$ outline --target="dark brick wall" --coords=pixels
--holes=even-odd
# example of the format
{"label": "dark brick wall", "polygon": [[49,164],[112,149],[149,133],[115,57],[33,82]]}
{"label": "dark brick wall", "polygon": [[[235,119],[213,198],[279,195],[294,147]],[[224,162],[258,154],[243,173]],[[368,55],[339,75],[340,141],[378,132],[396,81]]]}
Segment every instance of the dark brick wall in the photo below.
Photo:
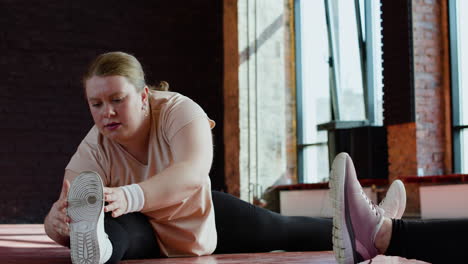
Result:
{"label": "dark brick wall", "polygon": [[134,54],[143,64],[149,83],[164,79],[169,82],[173,91],[181,92],[197,101],[218,124],[214,129],[215,159],[211,175],[214,189],[224,189],[223,123],[222,68],[222,2],[209,0],[175,1],[50,1],[0,0],[0,213],[0,223],[40,223],[58,196],[65,166],[81,140],[93,124],[82,96],[80,78],[90,60],[102,52],[121,50]]}

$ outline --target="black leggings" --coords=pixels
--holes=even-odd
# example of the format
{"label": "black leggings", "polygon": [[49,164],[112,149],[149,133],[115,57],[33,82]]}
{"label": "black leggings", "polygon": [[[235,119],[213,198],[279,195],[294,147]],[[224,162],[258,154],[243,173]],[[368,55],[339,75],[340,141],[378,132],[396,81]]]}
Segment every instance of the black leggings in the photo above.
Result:
{"label": "black leggings", "polygon": [[[214,253],[245,253],[266,252],[274,250],[299,251],[317,251],[332,250],[332,219],[291,216],[284,216],[262,208],[252,205],[226,193],[212,191],[212,195],[214,207],[216,228],[218,235],[217,247]],[[145,215],[138,213],[130,213],[117,218],[113,218],[107,213],[105,217],[105,229],[113,245],[113,253],[111,259],[106,263],[115,263],[122,259],[130,259],[153,258],[161,257],[159,248],[152,228]]]}
{"label": "black leggings", "polygon": [[404,220],[398,220],[392,219],[392,237],[386,255],[400,256],[410,259],[416,259],[426,261],[432,263],[466,263],[468,259],[468,252],[466,249],[466,239],[468,236],[468,219],[432,220],[416,220],[412,221]]}

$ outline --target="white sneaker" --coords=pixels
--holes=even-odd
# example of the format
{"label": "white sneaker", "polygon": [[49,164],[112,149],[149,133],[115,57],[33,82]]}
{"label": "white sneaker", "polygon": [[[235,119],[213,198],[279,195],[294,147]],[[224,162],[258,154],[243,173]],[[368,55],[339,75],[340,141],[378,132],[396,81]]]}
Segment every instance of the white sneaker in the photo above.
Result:
{"label": "white sneaker", "polygon": [[401,180],[395,180],[391,185],[388,190],[386,196],[378,206],[385,211],[383,216],[393,219],[401,219],[406,207],[406,191],[404,185]]}
{"label": "white sneaker", "polygon": [[68,204],[67,215],[71,218],[70,229],[70,238],[71,258],[73,264],[82,264],[80,263],[92,264],[105,263],[112,256],[112,245],[104,229],[104,203],[103,184],[101,178],[96,172],[86,171],[78,175],[72,182],[68,196]]}

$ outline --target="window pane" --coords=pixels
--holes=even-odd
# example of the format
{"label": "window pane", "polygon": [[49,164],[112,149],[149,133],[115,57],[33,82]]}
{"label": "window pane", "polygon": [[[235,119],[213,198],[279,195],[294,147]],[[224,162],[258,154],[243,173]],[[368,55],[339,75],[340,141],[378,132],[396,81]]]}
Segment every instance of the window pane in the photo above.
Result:
{"label": "window pane", "polygon": [[[304,144],[322,142],[326,142],[326,134],[318,133],[317,128],[318,124],[329,122],[331,118],[330,93],[329,86],[329,73],[328,58],[329,56],[324,4],[323,1],[313,1],[305,0],[301,2],[301,44],[302,68],[302,98],[298,99],[302,100],[302,107],[304,134]],[[313,27],[307,25],[314,25]]]}
{"label": "window pane", "polygon": [[464,152],[467,150],[468,150],[468,129],[463,129],[461,132],[461,139],[460,141],[462,145],[462,150],[460,154],[462,163],[461,165],[462,173],[468,173],[468,154]]}
{"label": "window pane", "polygon": [[301,144],[312,144],[323,143],[318,147],[308,147],[302,150],[304,155],[304,165],[303,172],[304,182],[316,182],[328,177],[328,164],[327,131],[317,131],[317,124],[326,123],[331,120],[331,108],[329,78],[329,67],[328,62],[329,54],[324,1],[316,1],[304,0],[300,2],[300,32],[301,40],[300,47],[301,65],[297,69],[301,71],[302,77],[302,98],[298,98],[302,107],[301,111],[302,119],[302,132],[303,136]]}
{"label": "window pane", "polygon": [[336,44],[337,50],[335,61],[337,66],[338,82],[338,87],[340,111],[340,120],[365,120],[364,102],[360,54],[358,43],[358,37],[355,2],[354,0],[333,0],[331,6],[334,16],[329,19],[334,19],[333,37]]}
{"label": "window pane", "polygon": [[458,27],[459,31],[458,38],[459,65],[460,91],[460,118],[461,125],[468,125],[468,51],[466,48],[468,44],[468,1],[458,1],[457,18],[458,16]]}
{"label": "window pane", "polygon": [[328,148],[326,144],[318,146],[312,146],[304,148],[304,166],[305,182],[312,183],[328,181],[329,175],[329,169]]}
{"label": "window pane", "polygon": [[[380,0],[372,0],[371,5],[371,13],[366,15],[371,16],[372,21],[372,25],[371,29],[372,33],[372,58],[367,57],[367,64],[372,65],[373,83],[367,83],[368,89],[374,89],[374,101],[373,99],[374,107],[374,124],[381,126],[383,125],[383,88],[382,45],[382,38],[381,11],[381,5]],[[362,3],[364,0],[361,0]]]}

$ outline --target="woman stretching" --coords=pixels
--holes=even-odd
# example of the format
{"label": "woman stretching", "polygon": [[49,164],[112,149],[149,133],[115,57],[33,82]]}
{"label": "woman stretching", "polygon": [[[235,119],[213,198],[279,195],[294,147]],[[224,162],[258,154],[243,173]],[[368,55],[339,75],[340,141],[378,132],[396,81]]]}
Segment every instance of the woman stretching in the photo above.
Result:
{"label": "woman stretching", "polygon": [[[299,251],[332,250],[332,219],[304,217],[288,217],[254,206],[225,193],[211,191],[209,173],[213,155],[213,149],[211,129],[214,125],[199,105],[181,94],[167,91],[167,82],[155,87],[147,86],[141,65],[134,56],[120,52],[111,52],[99,56],[93,61],[83,79],[86,98],[95,124],[83,140],[67,165],[60,197],[54,204],[45,220],[46,233],[57,243],[71,247],[72,263],[115,263],[122,259],[192,256],[198,256],[219,253],[264,252],[275,250]],[[403,203],[387,203],[386,211],[394,217],[395,212],[402,211]],[[391,201],[403,201],[404,190],[397,186]]]}

